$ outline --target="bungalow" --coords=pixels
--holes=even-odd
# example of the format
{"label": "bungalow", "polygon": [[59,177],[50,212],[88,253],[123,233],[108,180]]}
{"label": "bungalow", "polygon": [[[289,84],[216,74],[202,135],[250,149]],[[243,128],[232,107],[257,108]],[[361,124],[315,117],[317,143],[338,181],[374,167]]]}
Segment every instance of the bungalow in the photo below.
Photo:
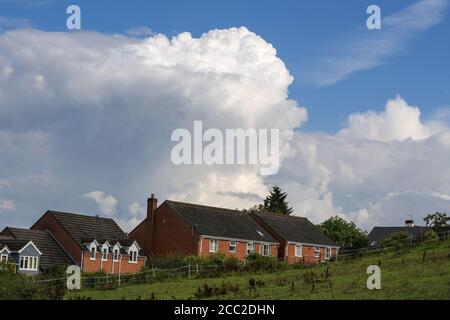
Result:
{"label": "bungalow", "polygon": [[130,233],[130,237],[143,244],[144,252],[148,255],[165,255],[175,253],[185,255],[208,256],[220,253],[229,256],[233,256],[239,259],[243,259],[249,254],[255,252],[267,256],[277,256],[279,244],[276,239],[267,232],[248,215],[240,211],[166,200],[157,208],[157,200],[153,195],[148,199],[147,218]]}
{"label": "bungalow", "polygon": [[17,240],[13,238],[1,237],[0,240],[0,260],[1,264],[7,263],[15,266],[15,270],[21,273],[29,275],[35,275],[39,273],[39,268],[40,260],[42,253],[32,241]]}
{"label": "bungalow", "polygon": [[321,230],[307,219],[303,217],[279,215],[266,213],[252,212],[251,217],[280,243],[278,254],[279,259],[287,261],[289,263],[309,263],[324,262],[328,260],[333,256],[337,256],[339,248],[337,244],[320,231]]}
{"label": "bungalow", "polygon": [[137,241],[132,240],[112,219],[71,213],[52,211],[47,211],[31,228],[31,230],[37,230],[48,231],[57,240],[70,256],[75,264],[79,265],[84,272],[95,272],[102,271],[112,274],[122,274],[139,272],[145,264],[146,258],[143,254]]}
{"label": "bungalow", "polygon": [[420,242],[423,238],[424,233],[429,230],[434,230],[430,227],[418,226],[414,224],[413,220],[410,219],[405,221],[405,226],[389,227],[374,227],[368,235],[369,246],[374,247],[379,247],[382,243],[385,238],[389,237],[395,233],[407,233],[410,237],[412,243]]}

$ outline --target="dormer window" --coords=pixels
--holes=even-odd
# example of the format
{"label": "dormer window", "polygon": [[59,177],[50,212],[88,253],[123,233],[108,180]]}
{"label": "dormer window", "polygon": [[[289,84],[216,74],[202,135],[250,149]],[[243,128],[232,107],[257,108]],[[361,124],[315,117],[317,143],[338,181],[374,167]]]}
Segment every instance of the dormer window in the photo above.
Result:
{"label": "dormer window", "polygon": [[2,253],[0,256],[0,263],[8,262],[8,254],[6,253]]}
{"label": "dormer window", "polygon": [[113,250],[113,261],[116,262],[119,260],[119,255],[120,249],[117,247],[116,246]]}
{"label": "dormer window", "polygon": [[97,247],[94,242],[92,245],[91,243],[90,250],[90,259],[92,260],[96,260]]}
{"label": "dormer window", "polygon": [[129,248],[128,250],[129,258],[129,263],[137,263],[138,261],[138,253],[140,248],[139,247],[135,241]]}
{"label": "dormer window", "polygon": [[103,261],[107,261],[108,257],[108,249],[107,247],[103,247],[102,250],[102,259]]}
{"label": "dormer window", "polygon": [[129,262],[132,263],[137,263],[138,259],[138,252],[134,250],[133,250],[131,251],[130,252],[130,257]]}

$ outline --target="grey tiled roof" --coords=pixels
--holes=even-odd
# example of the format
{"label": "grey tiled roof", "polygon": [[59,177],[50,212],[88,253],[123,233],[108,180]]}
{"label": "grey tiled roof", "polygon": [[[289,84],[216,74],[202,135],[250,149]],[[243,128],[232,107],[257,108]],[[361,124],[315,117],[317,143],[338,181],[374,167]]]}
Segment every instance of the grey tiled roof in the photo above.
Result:
{"label": "grey tiled roof", "polygon": [[428,230],[433,229],[430,227],[426,227],[420,226],[408,227],[404,226],[402,227],[374,227],[368,235],[369,244],[377,246],[381,244],[382,240],[390,236],[395,233],[404,232],[409,233],[412,237],[412,241],[418,241],[422,234]]}
{"label": "grey tiled roof", "polygon": [[199,234],[209,236],[216,237],[264,242],[278,243],[275,239],[253,220],[249,215],[237,210],[206,206],[166,200],[165,202],[175,213],[179,215],[184,222],[194,227]]}
{"label": "grey tiled roof", "polygon": [[54,211],[50,211],[47,213],[52,215],[70,235],[77,243],[80,247],[84,248],[84,244],[95,239],[98,241],[107,241],[112,245],[118,242],[123,243],[127,243],[131,241],[127,234],[119,227],[113,219],[101,217]]}
{"label": "grey tiled roof", "polygon": [[9,230],[15,239],[27,243],[31,240],[37,247],[42,253],[40,260],[40,268],[45,269],[57,265],[70,265],[75,264],[69,255],[68,255],[51,234],[51,233],[47,231],[37,230],[21,229],[8,227],[7,230]]}
{"label": "grey tiled roof", "polygon": [[302,217],[278,215],[265,213],[255,213],[258,217],[283,239],[287,241],[293,242],[322,245],[339,246],[321,231],[318,227],[313,224],[306,218]]}

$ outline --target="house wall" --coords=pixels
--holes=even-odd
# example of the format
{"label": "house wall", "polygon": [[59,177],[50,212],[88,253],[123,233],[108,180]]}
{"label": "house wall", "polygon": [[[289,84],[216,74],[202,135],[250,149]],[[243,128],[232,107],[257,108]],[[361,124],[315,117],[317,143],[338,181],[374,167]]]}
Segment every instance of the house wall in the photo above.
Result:
{"label": "house wall", "polygon": [[[248,242],[244,241],[236,241],[236,252],[234,253],[229,251],[230,240],[219,240],[219,249],[218,253],[223,254],[226,256],[233,256],[241,260],[247,258],[247,246]],[[210,245],[210,239],[206,238],[199,242],[199,256],[207,257],[212,255],[217,254],[209,251]],[[271,256],[277,257],[278,253],[278,245],[270,244]],[[257,242],[253,242],[254,246],[254,253],[262,253],[261,248],[261,243]],[[200,249],[201,245],[201,251]]]}
{"label": "house wall", "polygon": [[75,262],[79,265],[81,264],[81,255],[82,251],[79,245],[73,239],[62,227],[51,214],[47,212],[30,228],[36,230],[49,230],[56,239],[62,246]]}
{"label": "house wall", "polygon": [[137,241],[140,246],[141,246],[142,250],[146,255],[150,255],[150,251],[147,247],[146,242],[146,234],[147,220],[145,219],[142,223],[137,226],[129,235],[133,240]]}
{"label": "house wall", "polygon": [[175,254],[173,253],[184,255],[197,255],[198,249],[199,236],[192,228],[179,218],[177,214],[173,212],[171,208],[164,204],[162,204],[156,211],[154,224],[153,249],[150,253],[153,255],[160,255]]}
{"label": "house wall", "polygon": [[[302,263],[309,264],[314,263],[325,262],[326,261],[325,257],[325,253],[326,247],[320,247],[320,257],[318,258],[315,257],[315,246],[302,245],[302,257],[296,257],[295,252],[296,244],[290,243],[287,247],[287,258],[285,255],[285,260],[289,263]],[[331,257],[336,256],[337,252],[336,248],[331,248]]]}
{"label": "house wall", "polygon": [[82,271],[90,273],[95,272],[103,271],[109,274],[118,274],[120,269],[121,274],[135,273],[140,271],[145,264],[145,257],[139,255],[137,263],[130,263],[129,260],[130,256],[126,255],[122,255],[118,262],[113,262],[113,255],[110,253],[108,254],[107,261],[103,261],[101,252],[97,252],[95,260],[91,260],[91,255],[89,251],[83,251],[83,258]]}

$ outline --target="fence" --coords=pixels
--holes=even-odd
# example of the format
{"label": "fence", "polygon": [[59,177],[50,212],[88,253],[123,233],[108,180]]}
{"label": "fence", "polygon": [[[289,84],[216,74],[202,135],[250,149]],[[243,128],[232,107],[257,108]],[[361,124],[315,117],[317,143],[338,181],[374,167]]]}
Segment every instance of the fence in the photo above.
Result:
{"label": "fence", "polygon": [[[94,288],[98,286],[120,286],[125,283],[144,283],[152,279],[156,281],[178,277],[195,278],[205,277],[213,275],[220,275],[232,271],[244,271],[251,263],[244,261],[233,265],[217,264],[209,265],[205,265],[198,263],[189,263],[180,267],[163,269],[154,267],[136,273],[126,274],[107,274],[104,276],[87,276],[85,275],[80,278],[82,288]],[[395,245],[390,247],[368,247],[350,250],[352,252],[340,252],[334,261],[341,261],[351,259],[355,259],[370,254],[393,251],[392,250],[396,249]],[[47,285],[47,288],[51,288],[66,287],[67,277],[36,280],[33,279],[33,283],[37,285]],[[422,241],[415,243],[411,242],[406,246],[408,248],[434,242],[442,241],[450,239],[450,231],[439,234],[437,239]],[[48,286],[49,282],[52,285]]]}

